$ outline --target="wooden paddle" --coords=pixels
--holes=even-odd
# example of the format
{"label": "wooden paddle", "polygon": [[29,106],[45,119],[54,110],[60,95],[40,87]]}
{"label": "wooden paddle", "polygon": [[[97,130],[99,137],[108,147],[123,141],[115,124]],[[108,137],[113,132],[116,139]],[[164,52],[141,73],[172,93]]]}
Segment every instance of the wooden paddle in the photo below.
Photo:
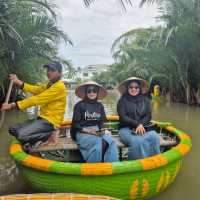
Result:
{"label": "wooden paddle", "polygon": [[[5,102],[3,103],[8,103],[10,98],[10,96],[12,89],[13,85],[13,81],[11,80],[9,84],[8,90],[6,95]],[[2,126],[5,118],[5,111],[2,111],[0,123],[0,130]]]}

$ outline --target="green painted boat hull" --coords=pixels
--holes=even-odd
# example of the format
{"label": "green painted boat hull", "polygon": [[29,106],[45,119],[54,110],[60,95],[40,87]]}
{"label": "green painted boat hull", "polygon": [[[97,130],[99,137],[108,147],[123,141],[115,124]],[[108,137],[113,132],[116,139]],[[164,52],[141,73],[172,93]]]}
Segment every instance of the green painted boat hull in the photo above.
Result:
{"label": "green painted boat hull", "polygon": [[126,200],[127,199],[148,199],[158,194],[169,186],[173,182],[179,171],[183,157],[190,151],[192,146],[190,137],[184,132],[177,129],[169,123],[155,122],[161,128],[175,135],[179,139],[179,143],[171,149],[163,153],[151,157],[138,160],[134,160],[110,163],[78,163],[60,162],[41,158],[30,155],[23,151],[20,143],[16,140],[11,144],[10,153],[15,160],[20,171],[28,183],[34,190],[42,192],[66,192],[90,194],[105,195],[115,197]]}
{"label": "green painted boat hull", "polygon": [[[80,176],[72,175],[60,174],[45,172],[37,170],[18,164],[19,169],[23,175],[28,184],[36,191],[43,192],[68,192],[90,194],[106,195],[115,197],[126,200],[127,199],[148,199],[156,195],[165,189],[173,182],[179,171],[181,163],[180,160],[160,168],[147,171],[107,176]],[[131,196],[131,191],[135,194]],[[135,189],[132,188],[135,187]]]}

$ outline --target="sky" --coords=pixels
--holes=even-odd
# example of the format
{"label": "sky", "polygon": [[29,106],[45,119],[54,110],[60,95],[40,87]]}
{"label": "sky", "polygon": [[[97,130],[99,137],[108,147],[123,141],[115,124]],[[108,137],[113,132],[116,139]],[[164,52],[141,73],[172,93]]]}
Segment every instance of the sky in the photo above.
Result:
{"label": "sky", "polygon": [[64,58],[71,60],[75,67],[83,67],[87,66],[91,64],[110,64],[114,62],[112,58],[111,49],[112,44],[117,37],[126,32],[132,29],[144,27],[150,27],[159,25],[161,23],[154,18],[159,15],[156,5],[146,5],[142,7],[144,8],[139,8],[139,0],[133,0],[133,6],[127,6],[127,12],[124,12],[121,7],[118,0],[98,0],[94,3],[88,8],[86,8],[82,0],[57,0],[53,2],[55,2],[57,6],[58,13],[58,24],[61,29],[69,36],[73,43],[73,46],[68,45],[66,46],[63,41],[59,46],[59,55]]}

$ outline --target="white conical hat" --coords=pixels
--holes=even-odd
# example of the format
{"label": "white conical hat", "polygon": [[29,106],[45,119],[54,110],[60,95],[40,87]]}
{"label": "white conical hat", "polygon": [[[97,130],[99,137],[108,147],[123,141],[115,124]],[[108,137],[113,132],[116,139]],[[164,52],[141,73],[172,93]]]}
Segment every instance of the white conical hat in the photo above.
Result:
{"label": "white conical hat", "polygon": [[142,93],[145,94],[147,92],[148,88],[148,86],[147,81],[146,81],[143,79],[136,77],[131,77],[127,79],[120,83],[117,88],[122,95],[126,90],[127,83],[135,80],[140,82],[141,84]]}
{"label": "white conical hat", "polygon": [[101,85],[93,81],[89,81],[87,82],[86,82],[78,86],[77,87],[75,91],[75,94],[80,98],[84,99],[85,97],[86,91],[85,93],[86,87],[87,87],[91,85],[95,86],[99,88],[98,95],[98,99],[103,99],[107,94],[107,90]]}

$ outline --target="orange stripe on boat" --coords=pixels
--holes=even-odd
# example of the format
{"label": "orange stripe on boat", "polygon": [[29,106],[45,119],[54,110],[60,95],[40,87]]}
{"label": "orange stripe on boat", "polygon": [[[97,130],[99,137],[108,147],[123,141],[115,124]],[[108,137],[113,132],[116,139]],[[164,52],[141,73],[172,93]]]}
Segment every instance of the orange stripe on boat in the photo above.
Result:
{"label": "orange stripe on boat", "polygon": [[177,162],[179,163],[176,165],[175,171],[172,177],[171,178],[171,184],[173,182],[179,171],[181,166],[181,162]]}
{"label": "orange stripe on boat", "polygon": [[167,126],[166,129],[171,132],[173,132],[177,129],[175,127],[171,126]]}
{"label": "orange stripe on boat", "polygon": [[186,139],[190,140],[190,137],[185,133],[183,133],[177,136],[181,139]]}
{"label": "orange stripe on boat", "polygon": [[142,198],[143,198],[148,194],[149,190],[149,182],[145,179],[143,180],[142,191]]}
{"label": "orange stripe on boat", "polygon": [[28,156],[23,160],[23,164],[30,167],[37,169],[44,170],[44,171],[48,171],[50,165],[54,163],[56,161],[53,161],[49,160],[36,157],[30,155]]}
{"label": "orange stripe on boat", "polygon": [[168,184],[169,185],[171,178],[170,174],[168,170],[166,170],[165,173],[165,180],[163,186],[163,188],[167,188]]}
{"label": "orange stripe on boat", "polygon": [[184,155],[188,152],[189,152],[191,147],[189,145],[185,144],[181,144],[177,145],[177,146],[172,149],[174,149],[178,150],[182,155]]}
{"label": "orange stripe on boat", "polygon": [[110,121],[115,120],[119,120],[119,116],[115,115],[108,115],[106,116],[107,120],[112,120]]}
{"label": "orange stripe on boat", "polygon": [[168,162],[167,160],[163,155],[159,154],[148,158],[141,159],[140,162],[142,164],[143,170],[153,169],[158,167],[166,165]]}
{"label": "orange stripe on boat", "polygon": [[81,164],[81,174],[84,175],[111,175],[113,173],[112,170],[112,163],[88,163],[84,164]]}
{"label": "orange stripe on boat", "polygon": [[61,125],[61,126],[70,125],[71,125],[72,120],[64,120]]}
{"label": "orange stripe on boat", "polygon": [[138,184],[139,186],[138,180],[135,180],[133,183],[132,187],[131,185],[130,194],[130,199],[135,200],[137,198],[138,188]]}
{"label": "orange stripe on boat", "polygon": [[164,183],[164,177],[165,179],[164,174],[165,173],[162,173],[156,187],[156,192],[159,193],[161,191],[163,183]]}
{"label": "orange stripe on boat", "polygon": [[10,150],[10,154],[14,154],[18,152],[22,152],[22,148],[20,144],[13,144],[12,146],[11,144]]}
{"label": "orange stripe on boat", "polygon": [[[107,120],[114,121],[115,121],[119,120],[119,116],[117,115],[108,115],[106,116]],[[61,125],[62,128],[62,126],[71,125],[72,121],[71,119],[67,119],[63,121]]]}

